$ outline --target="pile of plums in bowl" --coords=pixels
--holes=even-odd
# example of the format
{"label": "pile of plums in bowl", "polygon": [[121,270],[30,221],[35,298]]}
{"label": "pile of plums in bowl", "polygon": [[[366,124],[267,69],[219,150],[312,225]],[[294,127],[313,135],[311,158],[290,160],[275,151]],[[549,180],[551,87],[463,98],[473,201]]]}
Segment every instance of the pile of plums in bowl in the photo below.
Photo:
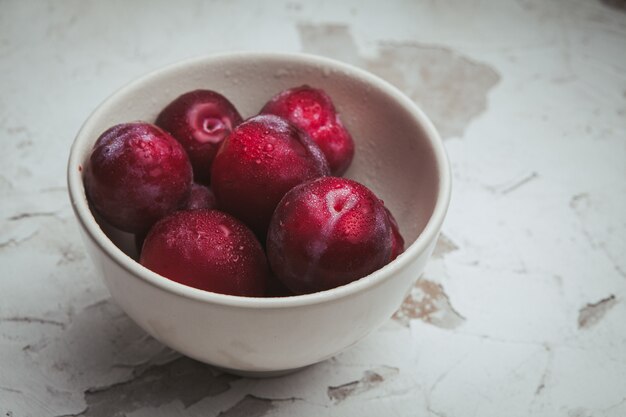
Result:
{"label": "pile of plums in bowl", "polygon": [[86,193],[93,207],[104,220],[117,228],[136,234],[141,264],[167,278],[199,289],[238,296],[265,296],[268,289],[286,288],[296,295],[327,290],[359,279],[384,266],[404,250],[404,242],[393,216],[371,190],[356,181],[330,176],[344,174],[354,156],[354,142],[338,115],[331,99],[323,90],[304,85],[283,91],[268,101],[258,114],[244,121],[235,107],[226,97],[212,90],[196,90],[182,94],[163,109],[154,123],[134,122],[119,124],[107,129],[97,140],[85,168]]}
{"label": "pile of plums in bowl", "polygon": [[448,163],[437,133],[417,106],[390,85],[368,73],[329,59],[304,55],[243,53],[216,56],[184,62],[143,76],[111,96],[87,119],[72,148],[68,169],[69,192],[87,248],[114,299],[141,327],[165,344],[189,356],[238,373],[268,375],[296,369],[330,357],[362,338],[391,316],[421,272],[434,245],[449,202],[450,183]]}

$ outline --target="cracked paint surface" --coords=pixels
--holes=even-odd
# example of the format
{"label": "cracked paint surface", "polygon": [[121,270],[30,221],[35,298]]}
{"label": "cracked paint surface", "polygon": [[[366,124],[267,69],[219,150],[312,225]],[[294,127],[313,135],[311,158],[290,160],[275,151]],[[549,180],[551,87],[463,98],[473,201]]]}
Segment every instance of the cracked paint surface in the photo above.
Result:
{"label": "cracked paint surface", "polygon": [[415,42],[380,42],[374,59],[361,56],[348,26],[336,24],[322,25],[300,24],[298,28],[304,51],[336,58],[364,68],[390,82],[421,106],[429,116],[444,138],[461,136],[469,122],[486,109],[487,92],[499,82],[500,77],[494,69],[461,55],[446,47]]}
{"label": "cracked paint surface", "polygon": [[398,311],[394,314],[393,318],[404,325],[409,326],[411,320],[418,319],[439,327],[451,329],[459,327],[466,319],[458,312],[453,307],[441,284],[436,283],[425,278],[420,278],[412,288]]}
{"label": "cracked paint surface", "polygon": [[266,415],[275,408],[271,399],[260,398],[250,395],[246,395],[245,397],[232,407],[220,413],[218,417],[261,417]]}
{"label": "cracked paint surface", "polygon": [[238,378],[234,376],[221,373],[206,365],[199,363],[187,358],[182,357],[162,365],[155,365],[138,371],[134,369],[132,378],[128,381],[98,388],[91,388],[85,391],[85,397],[86,407],[81,412],[70,416],[117,417],[123,417],[146,404],[156,407],[176,401],[182,403],[183,408],[188,408],[205,398],[218,395],[230,389],[230,383]]}
{"label": "cracked paint surface", "polygon": [[336,403],[341,402],[351,397],[376,388],[385,382],[385,380],[395,375],[400,371],[396,368],[384,367],[382,368],[369,370],[365,371],[363,377],[358,380],[353,381],[337,386],[332,386],[328,387],[328,397]]}
{"label": "cracked paint surface", "polygon": [[[0,30],[0,209],[0,417],[51,416],[116,416],[139,417],[206,416],[469,416],[626,416],[626,303],[626,201],[625,176],[626,55],[623,5],[618,1],[556,1],[514,0],[499,2],[360,2],[316,3],[290,0],[260,7],[238,0],[222,4],[191,0],[183,3],[66,1],[23,2],[3,1]],[[331,359],[286,376],[264,380],[235,377],[177,354],[143,332],[113,303],[86,256],[67,197],[65,171],[69,145],[84,119],[101,100],[137,75],[187,57],[212,52],[241,49],[320,53],[365,68],[392,82],[426,111],[443,135],[452,166],[454,198],[432,258],[395,317],[357,345]]]}
{"label": "cracked paint surface", "polygon": [[582,329],[585,328],[589,328],[597,324],[607,313],[610,310],[615,306],[618,301],[614,295],[611,295],[595,303],[589,303],[580,310],[578,318],[578,327]]}

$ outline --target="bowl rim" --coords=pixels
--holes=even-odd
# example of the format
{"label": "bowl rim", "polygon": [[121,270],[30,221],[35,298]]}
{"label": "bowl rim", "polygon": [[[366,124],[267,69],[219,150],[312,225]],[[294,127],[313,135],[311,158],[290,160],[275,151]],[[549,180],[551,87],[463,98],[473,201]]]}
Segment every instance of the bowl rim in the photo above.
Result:
{"label": "bowl rim", "polygon": [[[337,300],[360,292],[380,284],[410,264],[412,260],[428,249],[429,244],[436,239],[449,206],[451,193],[451,174],[449,162],[441,137],[430,120],[416,104],[388,82],[362,69],[330,58],[303,53],[253,52],[229,52],[191,58],[153,70],[127,83],[106,98],[88,117],[79,130],[71,146],[67,169],[68,191],[73,210],[85,234],[108,257],[133,276],[162,290],[197,301],[236,307],[270,309],[313,305]],[[279,61],[288,65],[288,61],[339,70],[368,84],[372,84],[396,101],[417,120],[432,148],[439,177],[438,193],[433,212],[419,236],[398,258],[371,274],[339,287],[314,293],[284,297],[247,297],[221,294],[190,287],[164,277],[146,268],[126,254],[111,241],[97,223],[88,206],[82,180],[82,161],[79,155],[80,144],[92,139],[85,134],[100,116],[107,111],[118,95],[150,82],[163,74],[177,71],[189,66],[241,60],[260,61]]]}

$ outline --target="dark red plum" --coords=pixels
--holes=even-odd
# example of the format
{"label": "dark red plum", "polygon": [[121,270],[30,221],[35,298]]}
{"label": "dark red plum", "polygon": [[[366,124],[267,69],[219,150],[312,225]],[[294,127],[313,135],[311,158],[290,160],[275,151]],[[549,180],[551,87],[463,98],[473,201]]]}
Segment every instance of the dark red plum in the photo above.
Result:
{"label": "dark red plum", "polygon": [[164,216],[180,207],[188,198],[192,182],[192,169],[188,158],[183,148],[171,135],[154,125],[142,122],[136,122],[116,125],[105,131],[96,142],[86,166],[84,177],[86,192],[94,209],[110,224],[122,230],[133,233],[145,233],[151,225]]}
{"label": "dark red plum", "polygon": [[163,109],[157,118],[156,124],[168,132],[181,143],[188,154],[193,167],[195,181],[208,184],[210,180],[211,165],[220,145],[225,138],[236,126],[242,122],[242,118],[235,107],[227,98],[216,92],[208,90],[196,90],[184,94],[180,96]]}
{"label": "dark red plum", "polygon": [[198,209],[216,209],[216,200],[214,195],[210,188],[204,185],[196,183],[193,183],[191,189],[189,197],[186,202],[183,206],[183,209],[187,210]]}
{"label": "dark red plum", "polygon": [[331,172],[334,176],[341,176],[348,168],[354,156],[354,145],[352,137],[342,123],[330,97],[322,90],[303,85],[299,87],[286,90],[273,97],[261,110],[261,114],[274,114],[284,118],[307,132],[320,148],[327,159]]}
{"label": "dark red plum", "polygon": [[[216,209],[216,204],[215,197],[209,187],[193,182],[189,196],[180,208],[182,210],[205,209]],[[135,245],[137,253],[141,253],[142,246],[148,232],[148,231],[135,235]]]}
{"label": "dark red plum", "polygon": [[270,220],[275,208],[283,196],[293,187],[310,180],[329,174],[328,165],[319,148],[306,133],[279,117],[272,115],[260,115],[247,120],[234,129],[224,142],[213,162],[211,187],[215,195],[219,208],[233,215],[248,225],[260,239],[264,240]]}
{"label": "dark red plum", "polygon": [[297,186],[287,193],[276,209],[269,228],[267,240],[267,253],[271,268],[278,278],[292,291],[297,294],[310,293],[330,289],[346,284],[370,274],[390,262],[393,247],[392,227],[386,210],[381,201],[365,186],[352,180],[334,177],[326,177]]}
{"label": "dark red plum", "polygon": [[146,237],[140,259],[141,264],[164,277],[191,287],[223,294],[256,297],[264,295],[269,274],[267,263],[262,247],[252,232],[242,223],[228,214],[215,210],[201,210],[180,210],[158,221]]}

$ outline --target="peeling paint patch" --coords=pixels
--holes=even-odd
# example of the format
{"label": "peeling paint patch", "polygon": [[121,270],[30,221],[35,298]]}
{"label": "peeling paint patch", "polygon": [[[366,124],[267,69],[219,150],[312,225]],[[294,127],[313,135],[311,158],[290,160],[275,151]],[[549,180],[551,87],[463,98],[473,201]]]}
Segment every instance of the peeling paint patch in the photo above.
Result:
{"label": "peeling paint patch", "polygon": [[459,249],[459,248],[449,237],[442,233],[441,233],[438,239],[432,255],[433,258],[442,258],[449,253],[453,252]]}
{"label": "peeling paint patch", "polygon": [[377,55],[373,58],[362,57],[347,25],[332,24],[326,25],[299,24],[297,28],[300,35],[303,51],[327,56],[344,61],[368,70],[392,83],[423,108],[437,127],[444,138],[461,137],[469,123],[487,109],[487,94],[500,80],[499,74],[491,67],[483,63],[473,60],[446,47],[414,42],[399,43],[395,42],[381,42],[378,46]]}
{"label": "peeling paint patch", "polygon": [[419,319],[435,326],[447,329],[453,329],[461,325],[466,319],[453,308],[448,297],[441,285],[432,281],[423,278],[418,280],[403,303],[398,311],[394,314],[393,319],[408,327],[411,319]]}
{"label": "peeling paint patch", "polygon": [[182,402],[183,406],[187,408],[205,398],[215,396],[230,389],[230,382],[240,378],[227,374],[222,374],[207,365],[183,357],[166,364],[153,366],[140,372],[129,381],[108,386],[90,389],[85,392],[86,407],[82,412],[64,417],[123,417],[135,410],[145,407],[156,407],[178,401]]}
{"label": "peeling paint patch", "polygon": [[387,379],[391,378],[399,373],[399,368],[384,366],[375,369],[366,371],[361,379],[353,381],[337,386],[329,386],[327,392],[329,399],[335,402],[335,404],[345,400],[349,397],[363,393],[373,389],[379,386]]}
{"label": "peeling paint patch", "polygon": [[485,111],[487,107],[487,94],[500,80],[498,73],[490,67],[461,55],[448,48],[417,43],[400,44],[390,43],[381,47],[378,59],[369,62],[368,69],[393,83],[418,104],[422,106],[444,138],[463,136],[465,129],[473,119]]}
{"label": "peeling paint patch", "polygon": [[613,295],[611,295],[595,303],[590,303],[579,310],[578,323],[579,329],[586,329],[591,327],[598,323],[606,314],[611,309],[617,304],[617,298]]}

